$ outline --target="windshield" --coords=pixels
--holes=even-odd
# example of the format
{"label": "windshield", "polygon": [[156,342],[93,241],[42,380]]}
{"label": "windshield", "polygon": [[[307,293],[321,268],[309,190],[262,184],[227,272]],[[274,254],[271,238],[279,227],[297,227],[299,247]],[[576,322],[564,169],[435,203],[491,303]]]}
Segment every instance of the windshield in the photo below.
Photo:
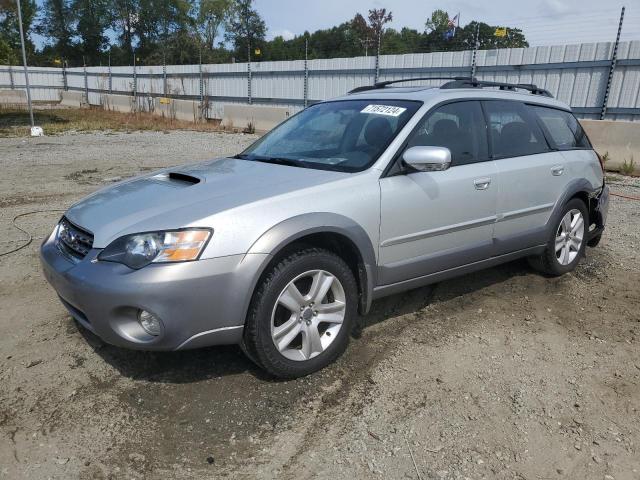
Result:
{"label": "windshield", "polygon": [[420,106],[422,102],[387,100],[348,100],[322,103],[309,107],[277,127],[240,154],[237,158],[310,168],[325,169],[352,172],[364,170],[374,163]]}

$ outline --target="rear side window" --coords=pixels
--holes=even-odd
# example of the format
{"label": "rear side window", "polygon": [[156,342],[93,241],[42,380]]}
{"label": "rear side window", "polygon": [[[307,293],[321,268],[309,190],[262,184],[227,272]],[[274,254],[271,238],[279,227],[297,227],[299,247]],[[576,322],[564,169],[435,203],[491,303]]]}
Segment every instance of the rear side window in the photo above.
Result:
{"label": "rear side window", "polygon": [[427,113],[409,139],[407,148],[418,146],[433,146],[446,147],[451,151],[452,159],[452,166],[468,164],[488,160],[488,151],[485,124],[480,103],[476,101],[461,101],[441,106]]}
{"label": "rear side window", "polygon": [[590,149],[591,146],[582,127],[572,113],[552,108],[532,105],[528,107],[539,119],[549,137],[553,142],[555,147],[560,150],[583,149]]}
{"label": "rear side window", "polygon": [[545,138],[534,116],[525,108],[524,104],[513,101],[497,101],[484,102],[492,148],[493,158],[515,157],[547,152],[550,150]]}

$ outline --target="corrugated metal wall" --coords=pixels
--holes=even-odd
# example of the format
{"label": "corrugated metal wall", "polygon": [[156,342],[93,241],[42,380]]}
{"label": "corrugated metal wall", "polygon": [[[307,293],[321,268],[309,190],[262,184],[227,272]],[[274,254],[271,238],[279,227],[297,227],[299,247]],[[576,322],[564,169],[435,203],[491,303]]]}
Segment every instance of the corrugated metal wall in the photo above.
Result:
{"label": "corrugated metal wall", "polygon": [[[102,95],[109,92],[132,95],[135,89],[140,96],[164,96],[200,100],[201,94],[209,105],[208,116],[220,117],[223,103],[249,103],[249,72],[247,63],[232,64],[167,66],[147,66],[135,68],[129,67],[112,67],[110,76],[108,67],[87,67],[85,76],[83,68],[62,69],[34,67],[29,70],[34,100],[56,101],[65,87],[71,90],[88,92],[89,103],[99,105],[102,101]],[[478,51],[476,75],[479,79],[535,84],[550,91],[554,96],[571,105],[581,117],[598,119],[606,86],[613,42]],[[304,107],[304,61],[251,63],[251,103],[288,107],[295,112]],[[308,62],[308,103],[342,95],[352,88],[373,83],[375,76],[375,57],[364,57],[312,60]],[[433,76],[458,76],[471,74],[472,51],[382,56],[380,60],[380,80]],[[611,86],[607,119],[640,120],[640,41],[620,42],[617,63]],[[24,76],[20,67],[0,67],[0,88],[24,88]]]}

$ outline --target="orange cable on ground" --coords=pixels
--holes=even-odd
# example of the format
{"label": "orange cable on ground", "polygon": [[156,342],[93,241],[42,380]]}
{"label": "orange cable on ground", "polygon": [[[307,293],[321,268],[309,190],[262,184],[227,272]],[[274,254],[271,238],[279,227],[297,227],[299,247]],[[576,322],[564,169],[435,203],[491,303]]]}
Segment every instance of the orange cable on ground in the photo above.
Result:
{"label": "orange cable on ground", "polygon": [[614,193],[610,193],[611,196],[614,196],[622,198],[627,199],[633,200],[640,201],[640,197],[636,197],[630,196]]}

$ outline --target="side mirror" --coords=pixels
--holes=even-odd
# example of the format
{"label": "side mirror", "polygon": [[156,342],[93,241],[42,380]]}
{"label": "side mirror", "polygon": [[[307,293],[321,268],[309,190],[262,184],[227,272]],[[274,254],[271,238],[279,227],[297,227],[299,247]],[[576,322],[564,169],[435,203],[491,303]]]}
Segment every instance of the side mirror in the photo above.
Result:
{"label": "side mirror", "polygon": [[426,172],[447,170],[451,164],[451,153],[449,149],[445,147],[429,146],[414,146],[405,151],[402,158],[405,164],[418,171]]}

